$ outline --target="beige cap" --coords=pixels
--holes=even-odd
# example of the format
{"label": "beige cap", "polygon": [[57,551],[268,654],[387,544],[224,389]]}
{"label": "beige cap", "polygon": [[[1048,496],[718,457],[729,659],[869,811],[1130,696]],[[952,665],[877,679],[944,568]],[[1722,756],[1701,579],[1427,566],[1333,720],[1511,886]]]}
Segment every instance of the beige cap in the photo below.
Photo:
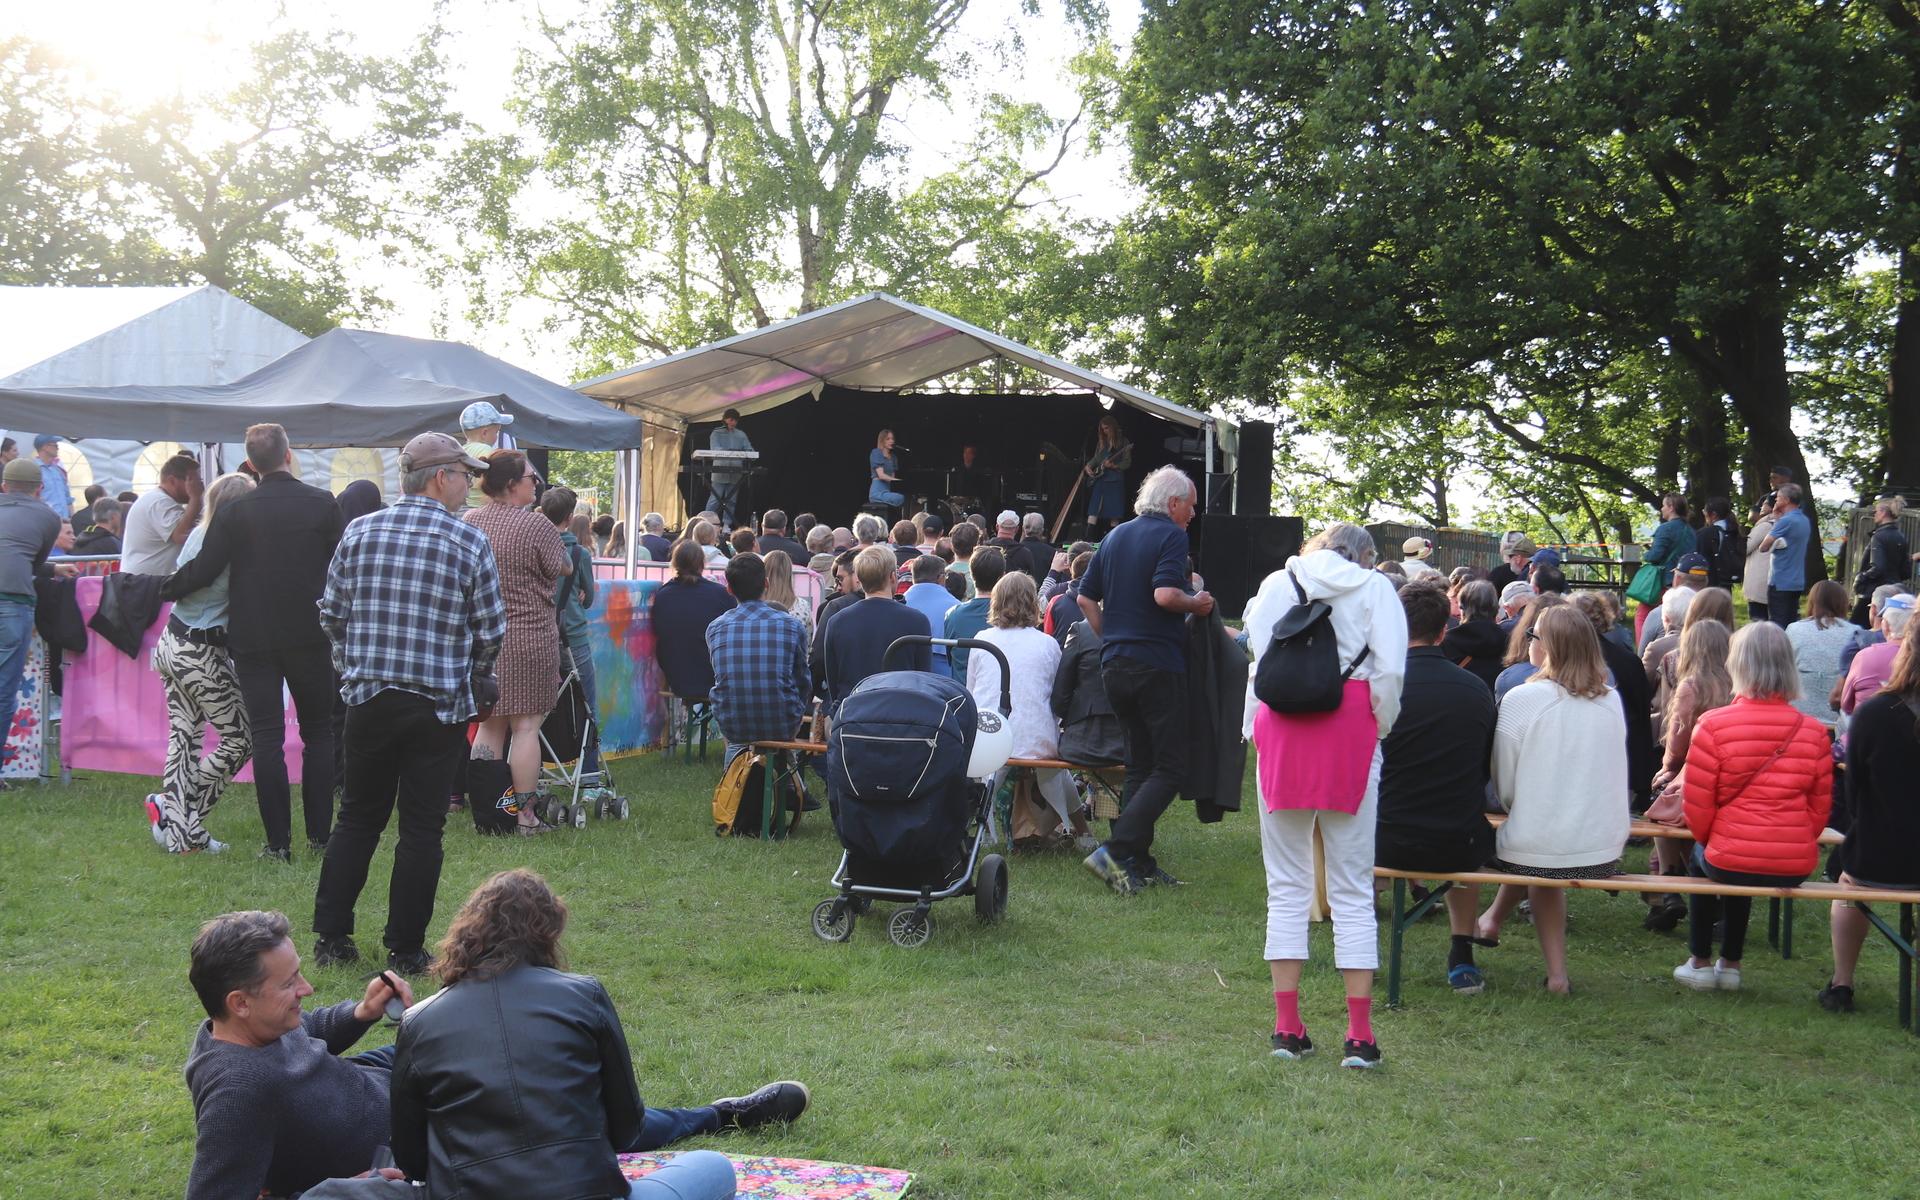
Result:
{"label": "beige cap", "polygon": [[409,441],[401,452],[401,467],[404,472],[432,467],[460,465],[476,471],[486,471],[488,464],[470,454],[451,436],[437,431],[419,434]]}
{"label": "beige cap", "polygon": [[1429,539],[1419,536],[1413,536],[1404,540],[1402,548],[1404,556],[1415,557],[1423,560],[1431,556],[1433,549],[1433,544]]}

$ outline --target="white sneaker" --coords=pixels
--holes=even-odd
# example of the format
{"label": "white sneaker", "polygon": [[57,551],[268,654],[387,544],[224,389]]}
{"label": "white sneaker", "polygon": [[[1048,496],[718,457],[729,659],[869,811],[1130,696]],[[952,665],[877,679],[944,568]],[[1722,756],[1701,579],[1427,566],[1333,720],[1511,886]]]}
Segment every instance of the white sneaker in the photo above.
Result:
{"label": "white sneaker", "polygon": [[150,832],[154,842],[164,850],[171,849],[165,832],[165,820],[160,802],[163,798],[161,794],[147,794],[144,800],[144,808],[150,823]]}
{"label": "white sneaker", "polygon": [[[1710,991],[1725,985],[1719,983],[1719,973],[1714,966],[1694,967],[1689,960],[1674,968],[1673,973],[1675,980],[1694,990]],[[1734,986],[1737,986],[1737,972]]]}
{"label": "white sneaker", "polygon": [[210,838],[206,846],[203,848],[204,852],[211,854],[219,854],[229,849],[229,844]]}
{"label": "white sneaker", "polygon": [[1718,990],[1737,991],[1741,989],[1741,971],[1737,968],[1729,968],[1717,963],[1714,969]]}

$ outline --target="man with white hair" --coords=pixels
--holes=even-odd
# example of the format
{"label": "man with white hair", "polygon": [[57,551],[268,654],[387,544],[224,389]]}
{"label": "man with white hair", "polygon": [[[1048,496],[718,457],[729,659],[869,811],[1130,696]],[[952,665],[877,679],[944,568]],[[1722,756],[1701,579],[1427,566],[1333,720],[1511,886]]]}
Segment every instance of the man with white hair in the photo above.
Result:
{"label": "man with white hair", "polygon": [[1915,609],[1914,596],[1896,592],[1881,601],[1874,627],[1884,640],[1859,650],[1852,660],[1842,681],[1835,689],[1838,699],[1834,707],[1849,715],[1861,704],[1879,692],[1891,674],[1901,643],[1908,634]]}
{"label": "man with white hair", "polygon": [[[983,544],[1002,548],[1008,571],[1019,570],[1031,573],[1031,564],[1027,553],[1020,543],[1020,517],[1011,510],[1004,510],[996,517],[996,534]],[[1043,565],[1050,564],[1051,555]],[[1044,570],[1041,576],[1044,580]]]}
{"label": "man with white hair", "polygon": [[1043,586],[1057,550],[1046,539],[1046,522],[1043,514],[1037,513],[1027,513],[1022,519],[1020,547],[1028,557],[1027,570],[1035,579],[1037,587]]}
{"label": "man with white hair", "polygon": [[1523,580],[1516,580],[1506,585],[1500,595],[1501,618],[1498,623],[1503,632],[1511,634],[1527,602],[1537,594],[1531,584]]}
{"label": "man with white hair", "polygon": [[852,531],[858,547],[862,548],[877,544],[887,535],[887,525],[875,514],[861,513],[854,521]]}
{"label": "man with white hair", "polygon": [[1211,614],[1214,600],[1206,591],[1192,592],[1187,527],[1197,508],[1197,493],[1191,480],[1175,467],[1163,467],[1147,475],[1133,505],[1137,516],[1113,529],[1102,542],[1082,578],[1077,602],[1093,633],[1102,637],[1102,681],[1124,734],[1126,766],[1122,813],[1112,822],[1109,838],[1084,861],[1086,868],[1119,893],[1130,896],[1149,884],[1176,885],[1180,882],[1158,865],[1151,852],[1155,823],[1185,781],[1189,753],[1186,642],[1186,616]]}
{"label": "man with white hair", "polygon": [[664,516],[657,512],[648,512],[641,520],[642,531],[640,543],[646,550],[650,561],[666,563],[671,557],[672,543],[665,535],[666,526]]}

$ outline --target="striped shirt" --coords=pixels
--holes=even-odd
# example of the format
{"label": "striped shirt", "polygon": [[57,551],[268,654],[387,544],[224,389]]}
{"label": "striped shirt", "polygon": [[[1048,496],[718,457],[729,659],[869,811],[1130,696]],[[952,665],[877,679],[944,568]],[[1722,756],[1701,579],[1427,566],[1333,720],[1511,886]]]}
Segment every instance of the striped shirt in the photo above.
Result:
{"label": "striped shirt", "polygon": [[470,676],[490,670],[504,640],[506,616],[493,554],[486,535],[426,496],[409,494],[387,509],[350,522],[331,562],[319,608],[319,620],[332,645],[334,665],[342,681],[341,696],[350,705],[363,704],[382,691],[394,689],[421,694],[434,702],[437,718],[448,724],[464,723],[476,714]]}

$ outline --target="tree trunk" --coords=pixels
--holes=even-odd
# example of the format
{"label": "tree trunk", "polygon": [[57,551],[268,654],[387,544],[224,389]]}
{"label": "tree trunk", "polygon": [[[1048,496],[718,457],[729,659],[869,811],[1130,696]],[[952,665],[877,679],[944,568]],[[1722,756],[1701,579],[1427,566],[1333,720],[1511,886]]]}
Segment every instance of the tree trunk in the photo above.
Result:
{"label": "tree trunk", "polygon": [[1786,338],[1783,317],[1747,305],[1716,328],[1713,334],[1734,385],[1727,388],[1728,395],[1747,429],[1745,475],[1751,495],[1765,495],[1768,471],[1775,466],[1785,467],[1804,490],[1803,511],[1813,526],[1814,536],[1808,549],[1807,585],[1829,578],[1821,542],[1819,516],[1804,455],[1791,425],[1792,408],[1787,367]]}
{"label": "tree trunk", "polygon": [[[1887,397],[1887,441],[1884,477],[1876,482],[1889,490],[1920,491],[1920,255],[1914,247],[1903,247],[1899,257],[1899,280],[1900,298],[1896,313]],[[1902,174],[1908,171],[1906,154],[1900,157]]]}
{"label": "tree trunk", "polygon": [[1436,475],[1433,480],[1432,495],[1434,506],[1435,528],[1444,528],[1449,526],[1450,518],[1446,480],[1443,475]]}
{"label": "tree trunk", "polygon": [[1733,496],[1733,480],[1725,402],[1717,388],[1707,386],[1704,380],[1695,380],[1699,385],[1697,394],[1692,397],[1684,432],[1684,446],[1686,459],[1684,491],[1695,511],[1699,511],[1709,498]]}

